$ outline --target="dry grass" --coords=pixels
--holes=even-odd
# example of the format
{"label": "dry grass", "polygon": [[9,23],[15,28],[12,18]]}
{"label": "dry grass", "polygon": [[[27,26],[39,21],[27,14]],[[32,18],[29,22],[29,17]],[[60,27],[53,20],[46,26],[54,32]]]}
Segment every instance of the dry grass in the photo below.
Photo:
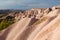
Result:
{"label": "dry grass", "polygon": [[44,17],[42,18],[35,23],[33,24],[37,25],[43,22],[48,19],[48,17]]}

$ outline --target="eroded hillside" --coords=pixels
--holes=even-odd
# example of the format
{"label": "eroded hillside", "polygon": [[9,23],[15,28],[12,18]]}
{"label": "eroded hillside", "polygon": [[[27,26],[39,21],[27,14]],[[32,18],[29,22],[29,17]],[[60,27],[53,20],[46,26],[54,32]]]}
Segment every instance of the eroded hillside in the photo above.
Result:
{"label": "eroded hillside", "polygon": [[[12,15],[16,16],[14,17],[15,23],[4,29],[5,30],[0,31],[0,40],[60,40],[60,6],[55,6],[57,7],[47,8],[34,8],[30,10],[27,10],[23,12],[19,12],[19,13],[14,15],[14,14]],[[11,15],[10,13],[9,15]]]}

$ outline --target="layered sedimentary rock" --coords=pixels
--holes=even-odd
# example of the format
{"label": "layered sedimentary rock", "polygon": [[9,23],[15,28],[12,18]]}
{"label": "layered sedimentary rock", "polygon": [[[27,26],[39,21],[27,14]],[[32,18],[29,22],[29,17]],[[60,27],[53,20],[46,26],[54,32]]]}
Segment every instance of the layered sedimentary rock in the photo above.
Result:
{"label": "layered sedimentary rock", "polygon": [[60,6],[58,9],[58,6],[56,10],[56,7],[53,8],[45,8],[47,9],[41,8],[37,9],[36,7],[34,10],[34,8],[30,10],[28,10],[21,14],[16,17],[17,20],[20,19],[19,21],[13,24],[7,28],[1,31],[0,34],[0,40],[60,40],[60,8],[59,10]]}

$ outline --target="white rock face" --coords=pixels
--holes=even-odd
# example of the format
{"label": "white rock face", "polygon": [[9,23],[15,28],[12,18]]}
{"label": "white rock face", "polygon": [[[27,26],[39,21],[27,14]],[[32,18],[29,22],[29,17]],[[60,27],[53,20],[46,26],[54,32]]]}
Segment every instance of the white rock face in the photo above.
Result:
{"label": "white rock face", "polygon": [[21,17],[21,20],[20,20],[12,25],[5,29],[0,32],[0,40],[60,40],[60,8],[59,10],[58,6],[56,10],[56,7],[52,9],[51,7],[52,10],[48,9],[50,8],[45,9],[39,8],[41,9],[33,9],[26,11],[27,12],[20,15],[21,16],[16,17],[16,18],[20,19],[18,18]]}
{"label": "white rock face", "polygon": [[60,9],[60,6],[56,6],[52,7],[52,10],[59,9]]}

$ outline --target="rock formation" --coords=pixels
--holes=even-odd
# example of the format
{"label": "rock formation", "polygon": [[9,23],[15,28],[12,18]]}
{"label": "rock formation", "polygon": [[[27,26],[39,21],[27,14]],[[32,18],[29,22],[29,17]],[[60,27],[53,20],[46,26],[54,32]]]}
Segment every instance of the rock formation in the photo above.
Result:
{"label": "rock formation", "polygon": [[20,21],[18,21],[5,29],[1,31],[0,32],[0,40],[60,40],[60,7],[53,7],[51,8],[34,8],[30,10],[26,10],[26,11],[22,13],[16,14],[15,19],[18,20]]}

